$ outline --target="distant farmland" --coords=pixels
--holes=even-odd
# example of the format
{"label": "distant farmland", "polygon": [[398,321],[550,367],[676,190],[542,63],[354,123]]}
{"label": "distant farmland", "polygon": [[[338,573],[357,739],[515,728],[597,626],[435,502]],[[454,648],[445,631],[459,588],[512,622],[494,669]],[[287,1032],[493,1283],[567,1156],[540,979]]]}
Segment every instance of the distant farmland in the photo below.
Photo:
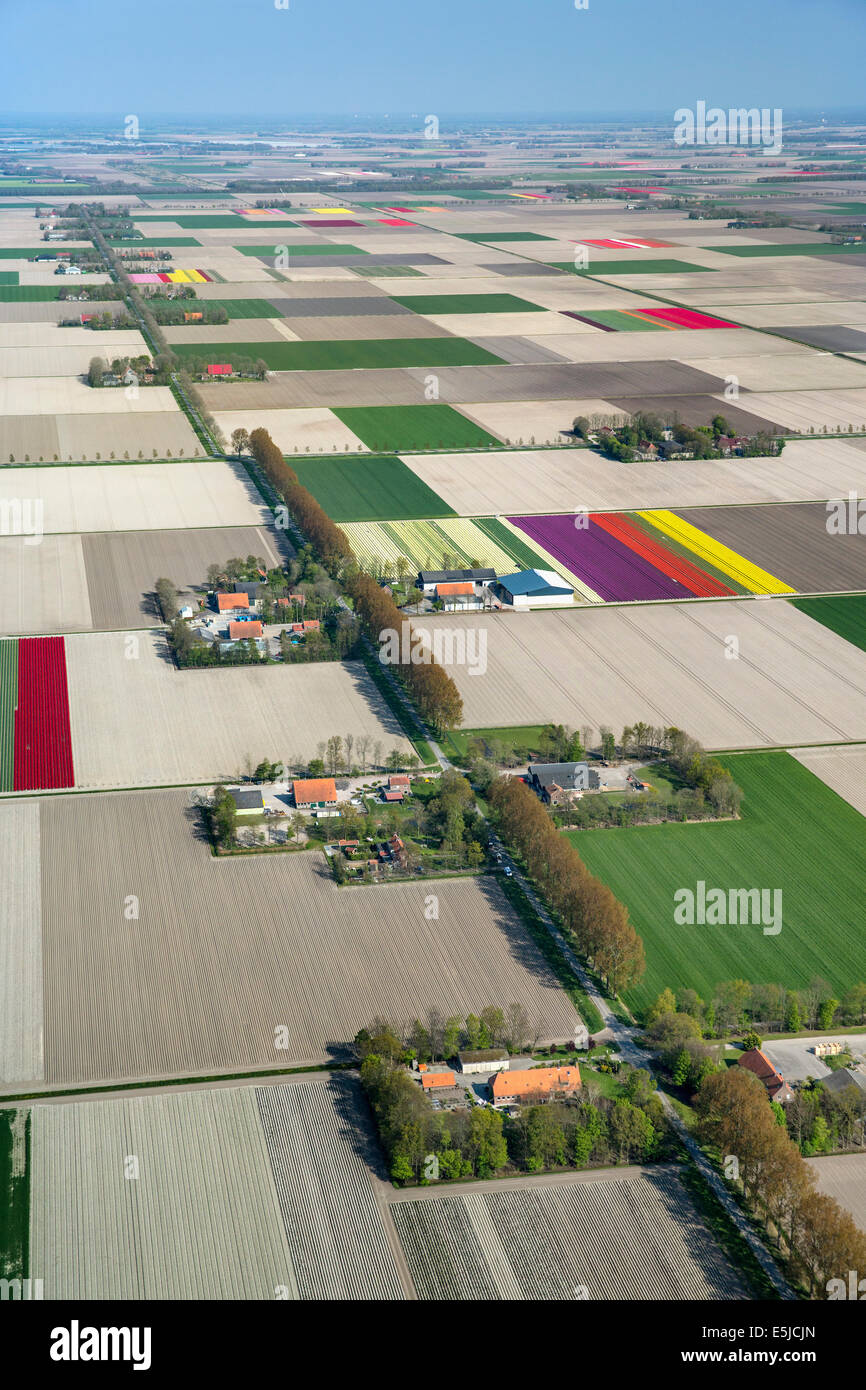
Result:
{"label": "distant farmland", "polygon": [[[641,985],[627,996],[632,1007],[645,1008],[664,989],[694,988],[706,1000],[720,981],[743,977],[754,983],[777,982],[790,989],[804,988],[814,975],[828,979],[838,993],[866,978],[866,945],[861,924],[866,882],[866,864],[862,852],[866,824],[862,816],[787,753],[772,752],[723,758],[745,795],[740,821],[717,824],[665,824],[660,826],[567,833],[585,862],[625,903],[646,947],[647,973]],[[782,928],[777,936],[764,935],[760,925],[679,925],[674,922],[674,892],[682,887],[694,888],[699,879],[710,887],[782,889]]]}
{"label": "distant farmland", "polygon": [[420,338],[334,341],[261,342],[173,344],[173,349],[180,358],[189,357],[223,363],[239,359],[261,359],[273,371],[298,371],[484,365],[500,363],[502,359],[485,349],[463,338]]}
{"label": "distant farmland", "polygon": [[[501,441],[445,403],[437,402],[423,405],[369,406],[334,408],[334,414],[371,449],[415,450],[460,448],[479,449],[494,446],[499,448]],[[431,340],[437,342],[449,340]]]}

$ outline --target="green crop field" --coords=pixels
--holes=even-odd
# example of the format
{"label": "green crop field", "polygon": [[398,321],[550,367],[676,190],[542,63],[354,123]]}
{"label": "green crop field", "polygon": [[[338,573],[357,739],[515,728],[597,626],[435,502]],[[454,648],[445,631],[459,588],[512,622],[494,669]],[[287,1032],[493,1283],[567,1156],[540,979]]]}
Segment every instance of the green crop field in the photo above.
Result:
{"label": "green crop field", "polygon": [[18,286],[19,280],[19,273],[16,271],[2,271],[0,274],[0,286]]}
{"label": "green crop field", "polygon": [[[350,244],[334,244],[326,242],[311,244],[288,245],[289,257],[321,255],[365,255],[369,253]],[[242,245],[233,248],[247,256],[275,256],[281,252],[285,253],[286,243],[277,243],[253,246]]]}
{"label": "green crop field", "polygon": [[29,260],[33,259],[40,254],[46,254],[55,248],[49,248],[44,244],[22,248],[18,247],[0,247],[0,259],[16,259]]}
{"label": "green crop field", "polygon": [[173,344],[173,349],[179,357],[208,357],[210,361],[231,363],[234,359],[262,359],[270,370],[278,371],[395,368],[496,364],[502,360],[487,350],[460,338],[419,338],[415,339],[338,341],[252,342],[208,344]]}
{"label": "green crop field", "polygon": [[496,517],[481,518],[477,517],[472,520],[488,537],[513,557],[519,566],[528,569],[549,569],[549,562],[544,559]]}
{"label": "green crop field", "polygon": [[853,595],[790,600],[795,607],[862,650],[866,650],[866,596]]}
{"label": "green crop field", "polygon": [[367,278],[402,278],[406,277],[425,278],[422,271],[412,267],[400,265],[375,265],[373,266],[357,266],[351,267],[352,273]]}
{"label": "green crop field", "polygon": [[0,640],[0,792],[14,791],[14,718],[18,695],[18,639]]}
{"label": "green crop field", "polygon": [[542,312],[539,306],[509,293],[491,294],[421,295],[392,296],[396,302],[419,314],[434,315],[485,313]]}
{"label": "green crop field", "polygon": [[323,458],[316,459],[290,460],[302,485],[310,491],[335,522],[369,521],[391,519],[402,520],[455,516],[454,512],[398,458],[392,456],[343,459]]}
{"label": "green crop field", "polygon": [[29,302],[52,301],[59,299],[59,286],[20,286],[0,284],[0,302]]}
{"label": "green crop field", "polygon": [[[866,978],[866,937],[862,929],[862,906],[866,892],[866,863],[862,851],[866,820],[786,752],[727,755],[722,760],[745,793],[740,820],[715,824],[681,824],[566,832],[590,870],[604,880],[627,907],[646,948],[647,969],[643,982],[626,996],[632,1008],[645,1008],[664,989],[694,988],[707,1001],[720,981],[741,978],[756,983],[776,982],[787,988],[803,988],[814,975],[828,979],[837,993]],[[683,887],[694,890],[701,879],[708,889],[782,889],[781,932],[766,936],[761,925],[678,925],[674,920],[674,893]]]}
{"label": "green crop field", "polygon": [[448,405],[440,402],[420,405],[333,408],[333,413],[344,423],[371,449],[418,451],[461,448],[478,449],[500,445],[500,441]]}
{"label": "green crop field", "polygon": [[661,323],[639,318],[626,312],[615,310],[600,310],[592,309],[586,313],[585,317],[598,324],[619,331],[669,331],[669,326]]}
{"label": "green crop field", "polygon": [[816,244],[787,243],[783,244],[754,244],[746,246],[717,246],[711,249],[728,255],[744,257],[809,256],[833,254],[854,254],[866,252],[866,243],[838,244],[828,242]]}
{"label": "green crop field", "polygon": [[0,1113],[0,1279],[24,1279],[28,1275],[30,1196],[30,1110],[3,1109]]}
{"label": "green crop field", "polygon": [[[195,312],[197,304],[199,308],[206,304],[208,309],[223,308],[230,319],[269,318],[280,318],[278,311],[266,299],[240,298],[236,299],[197,301],[183,299],[179,302],[190,311]],[[203,323],[201,327],[203,336],[206,336],[208,325]]]}
{"label": "green crop field", "polygon": [[555,239],[535,232],[511,231],[498,232],[470,233],[456,234],[457,238],[480,244],[506,242],[551,241]]}

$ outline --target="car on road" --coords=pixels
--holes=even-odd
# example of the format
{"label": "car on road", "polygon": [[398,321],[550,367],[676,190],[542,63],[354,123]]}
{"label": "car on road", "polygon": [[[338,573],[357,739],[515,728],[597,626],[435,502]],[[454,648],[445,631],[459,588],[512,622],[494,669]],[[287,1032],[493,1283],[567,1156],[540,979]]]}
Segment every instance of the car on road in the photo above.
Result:
{"label": "car on road", "polygon": [[507,877],[513,877],[513,871],[510,866],[506,865],[504,872]]}

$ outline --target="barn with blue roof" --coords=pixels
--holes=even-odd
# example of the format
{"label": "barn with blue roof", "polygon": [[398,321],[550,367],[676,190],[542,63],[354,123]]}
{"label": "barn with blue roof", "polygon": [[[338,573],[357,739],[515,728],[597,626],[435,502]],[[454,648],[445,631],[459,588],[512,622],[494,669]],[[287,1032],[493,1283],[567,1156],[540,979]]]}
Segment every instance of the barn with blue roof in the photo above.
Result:
{"label": "barn with blue roof", "polygon": [[499,577],[493,589],[502,602],[516,609],[527,609],[534,606],[571,606],[574,600],[574,589],[564,581],[560,575],[552,571],[536,569],[530,569]]}

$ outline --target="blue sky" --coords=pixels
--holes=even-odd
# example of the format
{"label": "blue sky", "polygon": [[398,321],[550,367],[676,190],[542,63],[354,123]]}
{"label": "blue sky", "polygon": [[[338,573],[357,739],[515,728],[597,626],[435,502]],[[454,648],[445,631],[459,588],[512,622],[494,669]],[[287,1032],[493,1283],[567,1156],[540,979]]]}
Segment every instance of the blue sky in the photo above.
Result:
{"label": "blue sky", "polygon": [[0,0],[0,30],[6,58],[0,105],[4,112],[138,114],[240,114],[292,118],[306,114],[469,113],[559,114],[670,111],[703,98],[711,105],[777,107],[800,110],[855,108],[864,103],[862,75],[866,42],[866,0],[589,0],[589,9],[576,11],[573,0],[288,0],[289,9],[277,9],[274,0],[146,0],[142,5],[75,0]]}

